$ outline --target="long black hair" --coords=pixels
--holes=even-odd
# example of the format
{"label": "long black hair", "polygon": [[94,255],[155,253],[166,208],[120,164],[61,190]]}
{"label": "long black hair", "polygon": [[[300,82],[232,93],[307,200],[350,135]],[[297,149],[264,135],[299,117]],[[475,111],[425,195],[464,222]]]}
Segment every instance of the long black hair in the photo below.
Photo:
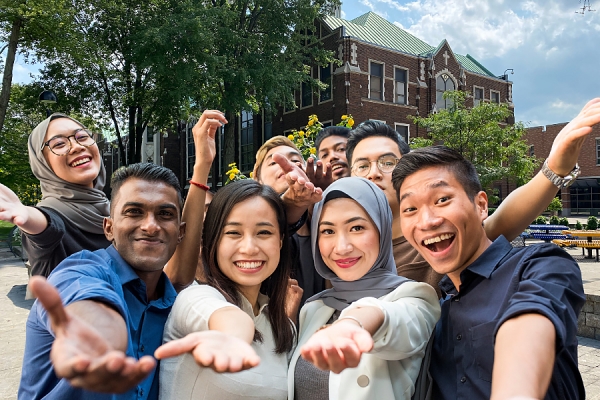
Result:
{"label": "long black hair", "polygon": [[[286,313],[286,294],[291,268],[291,262],[289,256],[289,241],[287,237],[287,221],[284,206],[280,198],[272,188],[249,179],[228,184],[216,193],[207,211],[204,225],[202,241],[202,260],[207,283],[221,292],[227,301],[240,307],[242,300],[237,284],[227,277],[218,266],[217,257],[218,246],[223,232],[223,228],[233,208],[238,204],[246,200],[256,197],[264,199],[272,208],[276,214],[282,241],[278,266],[270,277],[262,283],[260,292],[269,297],[268,314],[276,344],[276,353],[284,353],[290,351],[293,345],[293,330],[289,319]],[[254,341],[262,341],[262,336],[260,332],[255,330]]]}

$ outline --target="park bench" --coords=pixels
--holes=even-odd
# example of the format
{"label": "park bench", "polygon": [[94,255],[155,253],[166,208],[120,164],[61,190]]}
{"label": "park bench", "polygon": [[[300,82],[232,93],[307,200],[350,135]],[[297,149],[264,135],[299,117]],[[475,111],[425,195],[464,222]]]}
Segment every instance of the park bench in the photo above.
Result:
{"label": "park bench", "polygon": [[0,236],[0,248],[8,248],[13,255],[18,258],[22,258],[23,253],[20,247],[20,231],[18,227],[14,226],[6,235]]}
{"label": "park bench", "polygon": [[587,249],[590,251],[594,249],[596,250],[596,261],[600,261],[599,253],[600,247],[600,240],[586,240],[568,239],[560,240],[556,239],[551,241],[561,247],[579,247],[583,249]]}

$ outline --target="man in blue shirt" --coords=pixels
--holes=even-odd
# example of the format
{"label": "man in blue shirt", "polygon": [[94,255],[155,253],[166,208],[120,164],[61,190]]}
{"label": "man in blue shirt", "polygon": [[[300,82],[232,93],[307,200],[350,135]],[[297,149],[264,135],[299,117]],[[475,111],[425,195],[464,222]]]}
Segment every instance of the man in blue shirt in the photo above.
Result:
{"label": "man in blue shirt", "polygon": [[430,371],[434,382],[432,399],[583,399],[585,395],[577,364],[577,318],[585,300],[580,271],[575,261],[564,251],[551,243],[514,249],[502,235],[493,242],[488,239],[482,225],[487,216],[487,197],[480,184],[475,168],[458,153],[443,146],[431,146],[404,155],[393,173],[393,182],[399,198],[402,231],[411,245],[417,249],[436,272],[446,275],[439,284],[445,296],[441,299],[442,315],[435,329]]}
{"label": "man in blue shirt", "polygon": [[[156,399],[158,395],[158,374],[152,353],[160,346],[165,322],[177,294],[163,270],[185,233],[185,224],[181,220],[182,199],[178,179],[169,169],[151,164],[134,164],[115,172],[111,184],[113,192],[110,217],[104,220],[104,231],[112,245],[104,250],[79,252],[65,259],[50,276],[47,282],[42,278],[32,278],[31,285],[39,300],[32,307],[27,323],[25,352],[21,380],[18,397],[24,399],[114,399]],[[103,393],[122,393],[114,395]]]}

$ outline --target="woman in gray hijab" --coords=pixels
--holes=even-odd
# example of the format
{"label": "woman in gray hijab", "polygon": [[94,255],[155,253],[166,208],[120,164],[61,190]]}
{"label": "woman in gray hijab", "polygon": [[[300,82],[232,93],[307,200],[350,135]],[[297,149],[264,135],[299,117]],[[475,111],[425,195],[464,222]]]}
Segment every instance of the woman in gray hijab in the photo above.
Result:
{"label": "woman in gray hijab", "polygon": [[47,276],[67,256],[84,249],[93,251],[110,245],[103,232],[103,218],[109,215],[109,201],[102,190],[105,183],[106,173],[98,147],[92,134],[78,121],[65,115],[56,113],[40,123],[32,132],[28,140],[29,159],[33,173],[40,181],[43,199],[34,207],[24,206],[13,192],[5,186],[0,185],[0,219],[8,221],[18,226],[22,233],[23,246],[28,255],[31,266],[31,274]]}
{"label": "woman in gray hijab", "polygon": [[289,398],[298,400],[315,399],[411,399],[422,359],[428,341],[440,314],[440,308],[435,290],[428,284],[416,282],[397,276],[392,250],[392,215],[385,194],[369,180],[352,177],[337,180],[323,193],[323,200],[315,205],[311,225],[312,248],[316,271],[331,282],[332,287],[310,298],[300,312],[300,325],[298,345],[291,359],[288,375]]}

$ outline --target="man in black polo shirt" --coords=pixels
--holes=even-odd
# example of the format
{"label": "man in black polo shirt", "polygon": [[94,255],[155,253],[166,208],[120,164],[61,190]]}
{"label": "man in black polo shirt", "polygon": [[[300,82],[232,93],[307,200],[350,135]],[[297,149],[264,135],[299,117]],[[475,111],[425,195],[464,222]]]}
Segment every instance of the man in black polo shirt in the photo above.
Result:
{"label": "man in black polo shirt", "polygon": [[436,272],[446,275],[439,284],[443,293],[441,318],[436,327],[430,369],[434,382],[432,399],[584,399],[585,393],[577,362],[577,318],[585,300],[581,275],[578,265],[568,254],[553,244],[546,244],[515,248],[502,236],[492,242],[487,237],[482,225],[487,216],[487,196],[482,190],[475,168],[458,153],[443,146],[432,146],[404,155],[393,173],[393,182],[399,198],[402,231],[411,245],[417,249]]}

